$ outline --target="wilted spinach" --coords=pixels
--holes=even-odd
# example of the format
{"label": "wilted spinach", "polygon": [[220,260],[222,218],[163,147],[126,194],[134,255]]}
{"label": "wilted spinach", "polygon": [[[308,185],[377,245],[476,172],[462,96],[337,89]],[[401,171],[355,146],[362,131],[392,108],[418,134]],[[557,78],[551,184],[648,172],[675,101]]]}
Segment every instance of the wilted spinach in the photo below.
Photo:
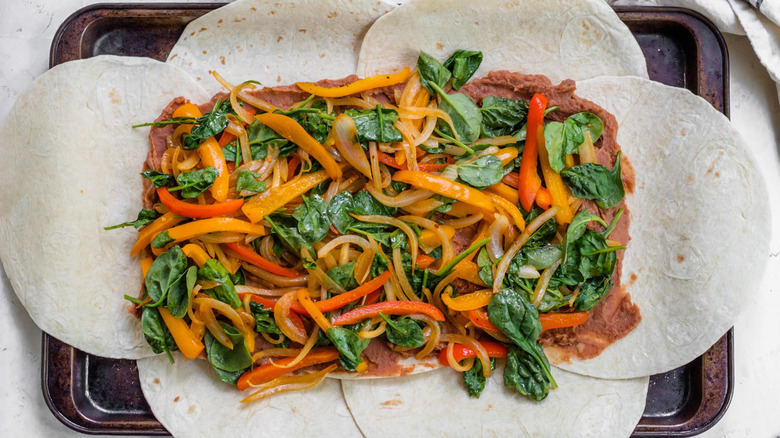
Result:
{"label": "wilted spinach", "polygon": [[152,182],[155,189],[162,187],[171,187],[177,184],[175,177],[173,175],[169,174],[162,173],[154,170],[149,169],[141,173],[142,176]]}
{"label": "wilted spinach", "polygon": [[298,231],[303,238],[312,243],[321,241],[327,234],[331,223],[327,214],[328,202],[318,195],[312,195],[310,198],[303,195],[302,198],[304,202],[294,209],[292,216],[298,221],[297,225]]}
{"label": "wilted spinach", "polygon": [[612,285],[610,278],[606,276],[589,278],[581,285],[579,293],[574,303],[574,307],[579,311],[589,311],[599,303],[608,294],[611,289]]}
{"label": "wilted spinach", "polygon": [[205,343],[207,358],[209,362],[215,370],[220,380],[226,383],[232,384],[236,384],[241,375],[252,366],[253,361],[250,353],[240,332],[232,326],[222,322],[219,323],[234,346],[231,349],[223,345],[208,331],[205,334]]}
{"label": "wilted spinach", "polygon": [[523,350],[516,348],[510,348],[506,359],[506,363],[504,371],[504,385],[509,388],[513,388],[520,393],[537,401],[543,400],[548,395],[551,384],[551,376],[547,370],[545,370],[536,357],[545,355],[542,348],[539,344],[534,343],[535,355],[530,354]]}
{"label": "wilted spinach", "polygon": [[189,134],[183,134],[181,138],[183,149],[188,150],[196,149],[203,141],[220,133],[227,127],[228,121],[225,114],[232,113],[231,102],[227,100],[223,102],[218,100],[212,111],[196,119],[195,122],[197,126],[193,127]]}
{"label": "wilted spinach", "polygon": [[183,172],[176,178],[178,186],[169,188],[168,191],[181,191],[182,198],[195,198],[212,186],[219,174],[216,168],[208,166],[202,169],[187,172]]}
{"label": "wilted spinach", "polygon": [[328,205],[327,211],[328,217],[333,225],[341,234],[345,234],[347,232],[347,228],[355,221],[353,217],[348,214],[352,212],[353,197],[351,193],[347,191],[343,191],[334,196]]}
{"label": "wilted spinach", "polygon": [[397,211],[397,207],[388,207],[378,201],[366,190],[363,190],[354,195],[352,205],[352,212],[356,215],[360,216],[369,215],[376,215],[393,216]]}
{"label": "wilted spinach", "polygon": [[177,350],[177,346],[170,332],[164,322],[157,308],[145,307],[141,317],[141,325],[142,331],[147,342],[150,346],[155,354],[159,354],[165,352],[168,356],[171,363],[173,363],[173,358],[170,352]]}
{"label": "wilted spinach", "polygon": [[[471,368],[463,373],[463,381],[470,397],[478,398],[485,387],[486,379],[484,376],[482,362],[479,360],[475,360]],[[496,362],[495,358],[490,358],[491,369],[495,370],[496,366]]]}
{"label": "wilted spinach", "polygon": [[[173,288],[183,289],[186,294],[186,279],[183,278],[187,267],[187,259],[180,247],[176,245],[166,252],[156,258],[149,269],[145,278],[145,284],[146,292],[152,300],[154,306],[160,305]],[[182,291],[177,291],[178,296]]]}
{"label": "wilted spinach", "polygon": [[267,309],[261,304],[250,300],[250,310],[255,320],[255,331],[259,333],[266,333],[276,335],[282,335],[282,333],[275,321],[274,317],[272,313],[272,309]]}
{"label": "wilted spinach", "polygon": [[470,79],[479,67],[483,59],[483,55],[481,51],[457,50],[444,62],[443,66],[452,73],[452,87],[457,90]]}
{"label": "wilted spinach", "polygon": [[618,152],[616,163],[611,171],[601,164],[591,163],[587,163],[571,167],[562,171],[561,176],[572,191],[573,195],[581,198],[595,200],[600,208],[611,208],[617,205],[624,198],[625,194],[621,172],[621,154]]}
{"label": "wilted spinach", "polygon": [[362,339],[354,332],[345,328],[337,326],[333,326],[328,330],[326,334],[333,344],[340,351],[340,363],[349,371],[355,371],[358,365],[364,362],[362,361],[361,354],[369,344],[370,339]]}
{"label": "wilted spinach", "polygon": [[418,348],[425,344],[425,339],[421,328],[416,321],[408,317],[402,317],[394,321],[380,312],[380,315],[387,324],[385,334],[389,342],[403,347]]}
{"label": "wilted spinach", "polygon": [[506,135],[511,135],[518,130],[521,125],[526,119],[528,110],[528,103],[522,100],[518,100],[500,97],[488,96],[482,100],[482,104],[480,111],[482,114],[482,135],[486,137],[496,137]]}
{"label": "wilted spinach", "polygon": [[461,180],[472,187],[480,189],[496,184],[502,179],[504,175],[502,162],[495,155],[486,155],[470,163],[458,165],[457,170],[458,175]]}
{"label": "wilted spinach", "polygon": [[363,144],[369,141],[384,142],[401,142],[403,139],[401,133],[392,125],[398,120],[399,116],[397,110],[381,108],[378,104],[375,109],[360,110],[350,109],[344,112],[354,120],[357,130],[358,136],[358,140]]}
{"label": "wilted spinach", "polygon": [[[431,87],[438,93],[441,99],[439,108],[450,116],[461,143],[471,143],[477,140],[480,134],[482,121],[482,114],[479,109],[471,98],[461,93],[447,94],[436,83],[430,83]],[[440,130],[448,134],[453,135],[450,126],[442,120],[439,120],[438,125]]]}
{"label": "wilted spinach", "polygon": [[576,153],[579,147],[585,140],[584,133],[589,130],[592,141],[596,141],[603,130],[603,123],[597,115],[585,112],[581,112],[568,117],[563,123],[557,122],[551,122],[545,126],[544,130],[545,142],[545,146],[549,156],[550,165],[553,170],[559,173],[564,169],[566,162],[566,156],[570,154]]}
{"label": "wilted spinach", "polygon": [[266,190],[266,183],[263,181],[257,181],[261,174],[249,171],[238,171],[238,174],[236,184],[236,190],[240,192],[245,191],[249,191],[255,194],[260,193]]}
{"label": "wilted spinach", "polygon": [[567,229],[566,235],[562,243],[563,263],[567,262],[567,251],[569,247],[585,233],[587,222],[595,221],[605,226],[608,224],[599,216],[589,213],[588,210],[581,210],[572,220]]}
{"label": "wilted spinach", "polygon": [[178,279],[176,284],[168,291],[166,305],[171,315],[177,318],[183,318],[187,313],[189,307],[193,289],[197,280],[197,268],[194,265],[186,270],[185,274]]}
{"label": "wilted spinach", "polygon": [[104,227],[104,230],[110,230],[120,228],[127,226],[132,226],[137,229],[152,222],[156,219],[162,215],[154,210],[141,209],[138,214],[136,220],[123,223],[107,227]]}
{"label": "wilted spinach", "polygon": [[354,276],[355,261],[354,260],[349,263],[337,266],[328,270],[327,275],[333,279],[337,284],[346,290],[350,290],[359,286]]}
{"label": "wilted spinach", "polygon": [[266,221],[270,223],[272,233],[276,235],[284,247],[300,257],[301,247],[306,247],[310,254],[315,253],[311,243],[302,236],[298,229],[298,223],[296,219],[290,215],[277,213],[266,217]]}
{"label": "wilted spinach", "polygon": [[241,306],[241,301],[237,294],[233,283],[229,273],[219,261],[215,259],[209,259],[203,266],[198,269],[198,278],[202,280],[213,281],[219,284],[216,287],[202,291],[218,300],[228,304],[233,308],[237,308]]}
{"label": "wilted spinach", "polygon": [[436,91],[430,84],[434,84],[440,88],[445,86],[449,81],[451,77],[451,72],[446,68],[436,59],[430,55],[422,51],[419,54],[417,62],[417,69],[419,73],[421,85],[426,88],[431,95],[434,95]]}

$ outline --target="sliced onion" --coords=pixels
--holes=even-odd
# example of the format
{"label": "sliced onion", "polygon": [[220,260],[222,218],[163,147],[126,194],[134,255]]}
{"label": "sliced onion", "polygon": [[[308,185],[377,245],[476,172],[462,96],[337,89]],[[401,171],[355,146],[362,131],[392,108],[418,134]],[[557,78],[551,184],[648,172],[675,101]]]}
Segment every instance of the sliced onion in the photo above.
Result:
{"label": "sliced onion", "polygon": [[535,279],[541,277],[537,269],[531,265],[520,265],[518,269],[517,275],[522,278]]}
{"label": "sliced onion", "polygon": [[397,247],[393,249],[393,261],[392,268],[406,296],[412,301],[421,301],[420,297],[415,292],[410,283],[403,267],[400,249],[401,248]]}
{"label": "sliced onion", "polygon": [[523,232],[513,245],[508,249],[499,263],[494,277],[493,288],[493,293],[499,293],[501,289],[507,270],[511,261],[532,234],[543,224],[558,212],[558,207],[551,207],[528,224]]}
{"label": "sliced onion", "polygon": [[334,141],[334,145],[349,164],[361,173],[369,178],[372,178],[371,165],[362,148],[357,140],[357,130],[353,119],[345,114],[341,114],[335,119],[331,133],[331,137]]}
{"label": "sliced onion", "polygon": [[369,241],[360,236],[352,235],[344,235],[337,237],[327,243],[321,248],[317,252],[318,257],[322,257],[337,247],[348,243],[356,245],[360,247],[365,251],[370,247]]}
{"label": "sliced onion", "polygon": [[479,222],[483,219],[483,213],[477,213],[470,216],[467,216],[463,218],[452,219],[448,219],[442,220],[443,223],[452,227],[456,229],[464,228],[475,224]]}
{"label": "sliced onion", "polygon": [[490,225],[488,232],[491,239],[487,246],[488,254],[493,262],[495,262],[501,258],[504,254],[504,249],[502,244],[504,235],[506,230],[509,226],[509,221],[506,216],[496,215],[497,219]]}
{"label": "sliced onion", "polygon": [[441,264],[444,265],[448,263],[453,257],[453,251],[452,244],[445,233],[441,228],[438,223],[428,219],[416,216],[405,215],[397,218],[405,222],[409,222],[431,231],[438,237],[442,245],[442,253]]}
{"label": "sliced onion", "polygon": [[276,286],[286,287],[299,286],[305,286],[308,280],[308,275],[304,275],[300,277],[286,277],[268,272],[247,262],[243,262],[241,265],[244,270],[255,276]]}
{"label": "sliced onion", "polygon": [[[333,293],[340,294],[345,292],[345,289],[337,283],[324,271],[320,265],[321,259],[316,262],[316,269],[310,269],[306,268],[310,276],[315,278],[320,284]],[[301,253],[302,258],[313,259],[306,248],[302,246]]]}
{"label": "sliced onion", "polygon": [[476,354],[478,359],[482,362],[484,377],[488,378],[491,376],[492,370],[487,352],[479,341],[470,336],[455,334],[444,334],[440,336],[440,340],[452,343],[457,343],[462,344],[473,350]]}
{"label": "sliced onion", "polygon": [[317,372],[296,376],[283,376],[272,380],[259,386],[260,389],[240,402],[244,403],[259,400],[272,395],[284,392],[297,391],[307,389],[317,385],[331,372],[337,368],[337,364],[333,364]]}
{"label": "sliced onion", "polygon": [[295,342],[304,345],[308,339],[305,332],[304,328],[296,325],[290,317],[291,311],[290,307],[296,299],[296,292],[288,292],[279,299],[273,309],[274,319],[280,330],[286,336]]}
{"label": "sliced onion", "polygon": [[[352,214],[354,218],[362,222],[376,223],[394,226],[404,232],[408,239],[410,250],[411,259],[415,262],[418,252],[418,240],[416,235],[409,225],[398,219],[386,216],[378,215],[370,215],[360,216]],[[412,272],[414,272],[415,263],[413,263],[413,267]]]}
{"label": "sliced onion", "polygon": [[313,348],[319,337],[320,327],[315,323],[312,332],[296,357],[290,363],[283,365],[279,365],[271,361],[272,365],[279,368],[288,368],[293,366],[299,363],[311,350]]}
{"label": "sliced onion", "polygon": [[379,189],[374,188],[371,184],[367,184],[365,188],[371,193],[371,195],[384,205],[391,207],[405,207],[421,200],[426,199],[432,196],[433,192],[417,189],[407,190],[396,196],[392,197],[386,195]]}
{"label": "sliced onion", "polygon": [[245,343],[249,351],[253,351],[254,349],[255,340],[253,331],[247,327],[239,313],[228,304],[207,296],[205,297],[199,297],[194,299],[193,304],[202,308],[204,307],[218,311],[232,322],[234,326],[244,338]]}
{"label": "sliced onion", "polygon": [[429,334],[425,346],[414,356],[419,360],[431,353],[440,342],[441,328],[440,323],[425,315],[411,315],[410,318],[415,320],[424,321],[429,329]]}
{"label": "sliced onion", "polygon": [[541,277],[537,283],[534,293],[533,305],[537,307],[540,305],[543,299],[546,292],[547,287],[549,284],[550,280],[554,273],[561,264],[563,260],[558,260],[552,265],[545,269]]}

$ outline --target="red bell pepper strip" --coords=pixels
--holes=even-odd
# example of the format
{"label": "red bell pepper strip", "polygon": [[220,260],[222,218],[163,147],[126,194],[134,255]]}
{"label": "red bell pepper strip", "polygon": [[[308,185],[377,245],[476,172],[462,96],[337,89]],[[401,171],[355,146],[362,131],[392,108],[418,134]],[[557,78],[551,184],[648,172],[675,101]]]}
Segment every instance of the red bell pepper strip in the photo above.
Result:
{"label": "red bell pepper strip", "polygon": [[190,203],[185,202],[176,198],[169,192],[167,187],[159,187],[156,191],[161,203],[167,207],[167,209],[177,215],[193,218],[209,218],[228,214],[236,211],[241,208],[244,203],[244,199],[237,199],[229,201],[205,205]]}
{"label": "red bell pepper strip", "polygon": [[292,179],[294,175],[294,173],[296,169],[301,162],[300,158],[297,156],[292,156],[288,161],[288,172],[287,179],[288,181]]}
{"label": "red bell pepper strip", "polygon": [[572,313],[543,313],[539,315],[540,322],[541,322],[543,331],[558,328],[571,327],[583,324],[589,319],[589,312],[574,312]]}
{"label": "red bell pepper strip", "polygon": [[436,307],[428,303],[413,301],[386,301],[361,307],[341,315],[332,323],[335,326],[355,324],[366,319],[378,316],[380,312],[386,315],[399,315],[422,314],[430,317],[437,321],[444,322],[445,318],[442,312]]}
{"label": "red bell pepper strip", "polygon": [[235,135],[225,131],[223,131],[222,135],[221,135],[218,143],[220,147],[224,148],[226,146],[230,143],[237,139]]}
{"label": "red bell pepper strip", "polygon": [[538,128],[543,125],[544,114],[547,102],[546,98],[536,92],[529,103],[529,107],[527,121],[526,140],[518,176],[518,188],[520,204],[527,211],[531,210],[536,194],[541,186],[541,180],[537,171],[538,159],[537,136]]}
{"label": "red bell pepper strip", "polygon": [[[314,302],[318,310],[323,313],[338,309],[371,293],[382,287],[390,279],[390,271],[386,271],[381,274],[354,289],[325,300]],[[291,310],[300,314],[309,314],[300,303],[296,301],[291,306]]]}
{"label": "red bell pepper strip", "polygon": [[[497,342],[485,341],[480,341],[480,343],[486,351],[489,357],[498,358],[503,358],[508,354],[509,348],[502,344]],[[453,344],[453,356],[456,361],[459,362],[464,359],[476,357],[476,353],[470,348],[461,344]],[[438,358],[441,364],[446,366],[450,365],[447,359],[447,352],[446,348],[439,352]]]}
{"label": "red bell pepper strip", "polygon": [[337,349],[333,347],[321,347],[312,349],[301,361],[294,365],[289,367],[281,367],[292,362],[296,358],[290,357],[277,360],[273,363],[269,363],[262,365],[244,373],[239,379],[237,383],[238,388],[242,391],[249,388],[269,381],[281,376],[302,368],[323,363],[334,361],[339,358],[339,353]]}
{"label": "red bell pepper strip", "polygon": [[491,323],[488,316],[487,312],[483,309],[477,309],[468,311],[468,315],[469,319],[475,326],[484,330],[491,331],[500,331],[500,329]]}
{"label": "red bell pepper strip", "polygon": [[279,275],[292,278],[304,275],[303,273],[281,266],[262,257],[249,247],[235,242],[231,242],[223,244],[237,255],[241,259],[269,272]]}
{"label": "red bell pepper strip", "polygon": [[416,257],[416,261],[415,262],[417,267],[424,269],[428,268],[432,263],[436,261],[434,258],[423,254],[421,254]]}
{"label": "red bell pepper strip", "polygon": [[[399,170],[408,170],[408,167],[406,163],[399,165],[393,156],[383,152],[378,151],[378,158],[381,163]],[[439,171],[443,169],[452,163],[446,163],[435,164],[423,163],[418,163],[418,169],[421,171],[430,173]]]}

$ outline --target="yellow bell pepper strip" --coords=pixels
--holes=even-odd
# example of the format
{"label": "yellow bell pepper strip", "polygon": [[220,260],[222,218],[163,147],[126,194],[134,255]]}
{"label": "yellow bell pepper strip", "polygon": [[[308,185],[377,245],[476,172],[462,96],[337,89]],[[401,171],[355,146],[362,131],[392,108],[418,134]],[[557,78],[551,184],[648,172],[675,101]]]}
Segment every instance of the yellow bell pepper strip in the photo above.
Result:
{"label": "yellow bell pepper strip", "polygon": [[383,74],[360,79],[344,86],[328,88],[316,85],[314,83],[300,82],[296,84],[299,88],[306,92],[317,96],[333,98],[344,97],[371,89],[394,85],[404,82],[411,76],[411,72],[408,67],[404,67],[401,71],[391,74]]}
{"label": "yellow bell pepper strip", "polygon": [[178,199],[171,194],[167,187],[161,187],[156,190],[160,202],[168,208],[172,212],[178,215],[193,218],[207,218],[225,215],[236,211],[242,207],[244,203],[244,199],[237,199],[229,201],[203,205],[193,203],[189,203]]}
{"label": "yellow bell pepper strip", "polygon": [[145,278],[152,264],[153,264],[154,258],[150,257],[145,257],[141,259],[141,264],[142,274],[144,278]]}
{"label": "yellow bell pepper strip", "polygon": [[159,307],[158,309],[178,348],[187,359],[196,359],[204,349],[204,345],[195,335],[183,319],[176,318],[164,307]]}
{"label": "yellow bell pepper strip", "polygon": [[501,149],[497,152],[494,155],[501,161],[503,166],[507,165],[519,155],[518,149],[514,147],[508,147]]}
{"label": "yellow bell pepper strip", "polygon": [[333,325],[338,326],[354,324],[364,320],[378,316],[380,312],[386,316],[395,315],[402,315],[421,314],[430,317],[436,321],[443,322],[445,318],[442,312],[436,307],[427,303],[416,301],[385,301],[361,307],[343,314],[334,320]]}
{"label": "yellow bell pepper strip", "polygon": [[173,212],[168,212],[158,218],[153,223],[149,224],[139,231],[137,241],[131,250],[130,254],[135,255],[151,243],[153,238],[162,231],[174,226],[187,218],[175,215]]}
{"label": "yellow bell pepper strip", "polygon": [[[432,231],[427,229],[423,229],[418,239],[419,244],[424,247],[431,249],[435,249],[436,247],[441,246],[441,242],[436,234]],[[455,233],[455,228],[451,226],[447,225],[442,225],[440,224],[438,228],[442,230],[445,234],[450,241]]]}
{"label": "yellow bell pepper strip", "polygon": [[[500,181],[500,182],[486,188],[485,191],[493,193],[502,197],[508,201],[516,206],[518,204],[519,200],[518,190],[505,183]],[[511,173],[507,175],[515,175],[517,174]]]}
{"label": "yellow bell pepper strip", "polygon": [[451,309],[457,311],[468,311],[478,309],[488,305],[493,295],[491,289],[485,289],[453,298],[447,293],[441,295],[442,302]]}
{"label": "yellow bell pepper strip", "polygon": [[503,197],[494,193],[487,191],[485,193],[491,200],[494,204],[498,206],[506,212],[512,219],[520,231],[523,231],[525,228],[525,221],[520,211],[517,207],[516,204],[509,201]]}
{"label": "yellow bell pepper strip", "polygon": [[205,265],[207,261],[211,258],[206,251],[199,246],[195,244],[187,244],[182,248],[182,252],[184,253],[186,257],[193,259],[197,265],[201,267]]}
{"label": "yellow bell pepper strip", "polygon": [[[352,290],[334,296],[325,300],[314,302],[315,305],[320,312],[329,312],[343,307],[350,303],[362,298],[371,293],[380,289],[389,279],[391,275],[390,270],[383,273]],[[301,314],[306,314],[307,312],[305,308],[297,302],[293,302],[290,307],[292,311]]]}
{"label": "yellow bell pepper strip", "polygon": [[472,205],[488,212],[495,212],[495,207],[489,198],[484,194],[478,190],[473,188],[439,176],[420,171],[400,170],[393,175],[392,180],[401,182],[451,198]]}
{"label": "yellow bell pepper strip", "polygon": [[[165,244],[187,240],[203,234],[215,232],[236,232],[256,236],[265,235],[265,228],[261,225],[256,225],[239,219],[233,218],[218,217],[199,220],[194,221],[165,230],[163,233],[167,233],[167,238]],[[161,246],[157,245],[158,249]]]}
{"label": "yellow bell pepper strip", "polygon": [[[481,341],[479,342],[486,351],[489,357],[494,358],[501,358],[506,357],[509,351],[509,348],[502,344],[497,342],[487,341]],[[459,362],[464,359],[476,357],[476,353],[470,348],[462,344],[453,344],[453,356],[457,362]],[[447,366],[449,365],[446,355],[448,350],[444,349],[440,351],[438,358],[441,364]]]}
{"label": "yellow bell pepper strip", "polygon": [[222,149],[214,138],[215,137],[211,137],[198,147],[199,156],[204,165],[214,167],[219,173],[209,190],[214,198],[218,202],[226,202],[229,189],[229,173],[227,165]]}
{"label": "yellow bell pepper strip", "polygon": [[[538,136],[539,128],[543,128],[543,120],[547,99],[540,94],[535,93],[529,103],[527,122],[526,140],[518,176],[518,188],[520,203],[523,208],[527,211],[531,210],[535,196],[541,185],[541,180],[537,172]],[[545,147],[543,143],[541,147]]]}
{"label": "yellow bell pepper strip", "polygon": [[305,151],[321,164],[331,179],[338,180],[342,175],[341,168],[335,160],[325,148],[315,139],[295,120],[285,115],[273,113],[265,113],[255,116],[256,119],[280,135],[298,146]]}
{"label": "yellow bell pepper strip", "polygon": [[224,244],[227,248],[235,253],[241,259],[269,272],[286,277],[302,277],[302,273],[279,265],[268,260],[259,255],[251,248],[243,244],[232,242]]}
{"label": "yellow bell pepper strip", "polygon": [[[539,159],[547,188],[552,198],[552,206],[559,208],[555,216],[556,220],[561,224],[566,224],[570,223],[573,217],[573,213],[568,202],[568,195],[566,192],[566,187],[559,173],[555,172],[549,164],[549,157],[542,138],[539,143]],[[540,136],[544,136],[540,132]]]}
{"label": "yellow bell pepper strip", "polygon": [[326,334],[332,325],[318,308],[312,300],[307,289],[301,288],[296,291],[296,296],[299,302],[314,321]]}
{"label": "yellow bell pepper strip", "polygon": [[274,212],[293,200],[304,194],[328,178],[328,174],[324,169],[316,172],[302,175],[282,185],[271,188],[253,197],[243,205],[242,210],[247,217],[252,223],[256,223],[263,219],[265,216]]}
{"label": "yellow bell pepper strip", "polygon": [[273,362],[264,364],[244,373],[239,379],[237,383],[238,388],[243,391],[249,388],[269,381],[302,368],[329,362],[337,360],[339,356],[338,350],[333,347],[322,347],[312,349],[303,359],[293,366],[285,367],[296,358],[290,357],[280,359]]}

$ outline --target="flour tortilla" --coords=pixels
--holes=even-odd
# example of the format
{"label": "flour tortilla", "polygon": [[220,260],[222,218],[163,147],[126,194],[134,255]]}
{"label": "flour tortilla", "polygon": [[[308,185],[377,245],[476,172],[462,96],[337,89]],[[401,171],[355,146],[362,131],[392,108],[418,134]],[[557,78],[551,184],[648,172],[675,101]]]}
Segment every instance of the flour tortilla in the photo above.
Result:
{"label": "flour tortilla", "polygon": [[367,76],[397,70],[405,66],[415,66],[420,49],[442,61],[459,49],[483,51],[483,64],[473,77],[482,77],[492,70],[506,70],[529,74],[545,74],[555,83],[568,79],[581,80],[602,75],[632,75],[648,78],[646,64],[642,51],[631,33],[614,12],[603,0],[553,0],[541,2],[537,0],[485,0],[475,1],[453,0],[411,0],[377,20],[367,33],[362,44],[357,71],[358,76]]}
{"label": "flour tortilla", "polygon": [[132,129],[131,125],[154,120],[169,101],[182,94],[201,102],[209,99],[205,91],[178,68],[145,58],[103,56],[62,64],[41,75],[17,100],[0,131],[0,238],[0,258],[14,290],[36,324],[49,334],[88,353],[111,358],[139,358],[153,355],[144,339],[137,318],[129,313],[131,305],[122,295],[137,296],[142,282],[138,258],[128,255],[138,233],[133,227],[106,232],[104,227],[135,219],[141,206],[142,180],[139,174],[149,148],[149,128]]}
{"label": "flour tortilla", "polygon": [[502,381],[503,365],[499,365],[478,399],[468,397],[462,382],[462,375],[450,369],[441,369],[420,375],[382,380],[341,381],[345,399],[361,431],[367,436],[387,436],[389,431],[398,436],[421,437],[437,436],[456,437],[501,436],[512,437],[628,437],[640,419],[644,410],[649,377],[629,380],[602,380],[553,369],[553,375],[559,385],[542,403],[533,401],[505,388]]}
{"label": "flour tortilla", "polygon": [[209,436],[219,437],[234,436],[271,437],[306,437],[310,436],[343,438],[362,437],[347,407],[338,380],[324,379],[318,386],[302,391],[283,393],[243,405],[239,402],[255,390],[239,391],[235,387],[219,381],[210,365],[204,360],[188,361],[185,365],[184,357],[175,353],[176,365],[171,365],[165,355],[138,361],[139,378],[144,395],[156,417],[173,436],[186,437]]}
{"label": "flour tortilla", "polygon": [[577,94],[598,103],[614,114],[619,124],[617,139],[635,170],[636,188],[626,199],[631,215],[630,240],[623,261],[622,284],[640,310],[643,319],[633,331],[607,348],[597,358],[566,363],[559,348],[551,347],[544,349],[551,361],[566,370],[604,378],[627,378],[661,373],[684,365],[703,353],[725,334],[757,289],[765,269],[771,232],[769,205],[766,186],[756,161],[744,140],[726,118],[708,103],[689,91],[638,78],[602,77],[578,83]]}
{"label": "flour tortilla", "polygon": [[361,40],[367,29],[377,18],[396,7],[392,2],[382,0],[239,0],[200,17],[189,24],[169,55],[167,62],[179,66],[213,93],[225,90],[210,74],[214,70],[233,83],[253,79],[267,86],[274,86],[303,81],[316,81],[325,78],[335,79],[354,74]]}

